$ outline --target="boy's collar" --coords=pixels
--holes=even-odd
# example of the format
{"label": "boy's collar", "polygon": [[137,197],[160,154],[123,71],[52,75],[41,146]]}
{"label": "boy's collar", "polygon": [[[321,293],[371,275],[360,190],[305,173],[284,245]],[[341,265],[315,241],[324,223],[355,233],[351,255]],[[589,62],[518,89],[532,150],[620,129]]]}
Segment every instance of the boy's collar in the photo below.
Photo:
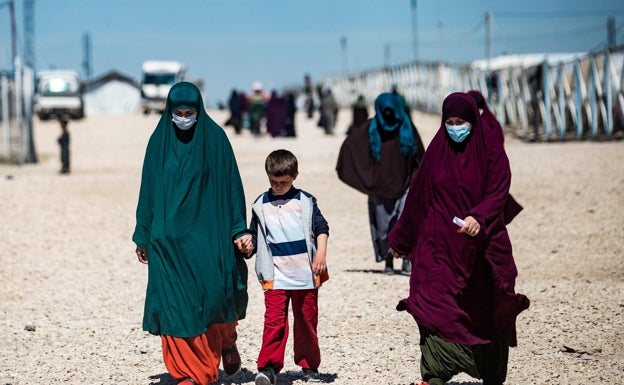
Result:
{"label": "boy's collar", "polygon": [[269,188],[268,193],[270,198],[273,199],[291,199],[297,194],[299,190],[293,185],[287,192],[282,195],[276,195],[271,188]]}

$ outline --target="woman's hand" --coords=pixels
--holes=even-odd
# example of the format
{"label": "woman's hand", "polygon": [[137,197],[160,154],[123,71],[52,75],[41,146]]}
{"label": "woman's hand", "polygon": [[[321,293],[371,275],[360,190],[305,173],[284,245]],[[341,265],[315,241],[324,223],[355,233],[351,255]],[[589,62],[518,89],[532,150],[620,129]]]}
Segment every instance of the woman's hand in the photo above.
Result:
{"label": "woman's hand", "polygon": [[468,216],[464,219],[465,225],[458,229],[459,234],[460,233],[465,233],[466,235],[474,237],[478,235],[480,231],[480,225],[477,220],[473,217],[472,216]]}

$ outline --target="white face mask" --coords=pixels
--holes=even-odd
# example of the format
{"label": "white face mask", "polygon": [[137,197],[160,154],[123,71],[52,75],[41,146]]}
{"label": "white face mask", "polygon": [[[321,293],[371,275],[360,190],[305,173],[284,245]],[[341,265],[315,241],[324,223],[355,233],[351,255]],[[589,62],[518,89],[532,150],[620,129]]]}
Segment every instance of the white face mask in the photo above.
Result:
{"label": "white face mask", "polygon": [[189,115],[191,116],[185,117],[179,116],[174,113],[172,113],[172,120],[177,127],[182,130],[186,130],[190,129],[197,120],[197,114]]}

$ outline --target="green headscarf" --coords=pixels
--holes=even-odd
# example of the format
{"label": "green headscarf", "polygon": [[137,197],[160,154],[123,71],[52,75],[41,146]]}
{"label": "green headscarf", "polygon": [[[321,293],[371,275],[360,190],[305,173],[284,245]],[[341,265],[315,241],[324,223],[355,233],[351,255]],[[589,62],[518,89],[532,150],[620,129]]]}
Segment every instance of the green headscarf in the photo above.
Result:
{"label": "green headscarf", "polygon": [[[138,245],[148,250],[148,268],[149,272],[143,323],[144,330],[157,335],[163,334],[181,337],[191,337],[203,334],[213,323],[234,322],[245,317],[247,302],[247,266],[242,258],[235,255],[233,240],[246,232],[246,204],[241,180],[231,145],[224,131],[205,112],[201,95],[196,86],[187,82],[174,84],[169,93],[165,110],[148,143],[143,166],[141,185],[136,215],[137,223],[132,239]],[[191,108],[197,111],[197,122],[191,142],[183,143],[177,139],[171,118],[172,112],[180,108]]]}

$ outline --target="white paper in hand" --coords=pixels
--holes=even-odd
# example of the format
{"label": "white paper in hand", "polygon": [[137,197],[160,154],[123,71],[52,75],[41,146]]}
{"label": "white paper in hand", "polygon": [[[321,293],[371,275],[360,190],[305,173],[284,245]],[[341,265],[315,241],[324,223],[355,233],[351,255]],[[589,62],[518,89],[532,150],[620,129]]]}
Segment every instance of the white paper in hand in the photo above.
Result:
{"label": "white paper in hand", "polygon": [[462,227],[465,225],[465,221],[455,216],[453,219],[453,224],[454,222],[457,226]]}

